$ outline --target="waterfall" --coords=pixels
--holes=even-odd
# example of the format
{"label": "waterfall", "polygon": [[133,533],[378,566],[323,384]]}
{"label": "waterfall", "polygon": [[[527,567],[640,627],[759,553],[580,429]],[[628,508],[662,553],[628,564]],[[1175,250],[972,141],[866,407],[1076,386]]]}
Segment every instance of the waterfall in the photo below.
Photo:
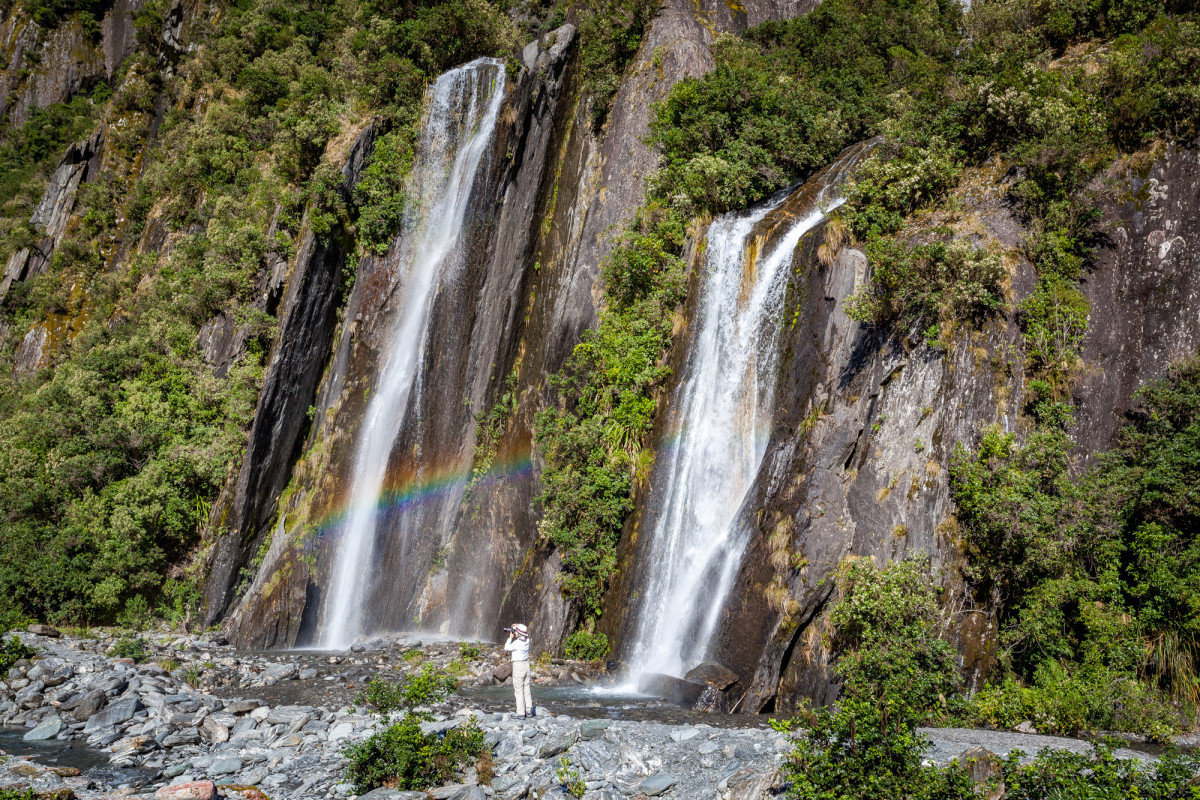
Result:
{"label": "waterfall", "polygon": [[[759,470],[771,431],[784,302],[793,251],[803,235],[814,228],[842,200],[831,198],[823,207],[821,198],[832,184],[823,173],[809,183],[819,186],[815,196],[803,190],[784,200],[775,200],[747,213],[730,213],[717,218],[708,230],[706,259],[694,336],[681,382],[673,396],[675,443],[661,449],[653,482],[647,531],[650,537],[640,558],[646,567],[628,655],[632,674],[661,673],[680,676],[704,659],[721,611],[735,579],[750,532],[738,523],[742,504]],[[845,156],[831,170],[839,179],[851,163]]]}
{"label": "waterfall", "polygon": [[384,492],[389,458],[395,441],[411,409],[411,401],[426,345],[432,305],[439,286],[452,275],[461,258],[461,235],[476,172],[490,146],[504,95],[506,66],[497,59],[479,59],[441,75],[430,90],[429,110],[407,186],[409,202],[398,243],[392,247],[398,251],[396,276],[388,306],[396,321],[382,357],[382,365],[358,431],[348,511],[338,533],[332,571],[319,622],[318,644],[323,647],[343,650],[363,635],[364,603],[372,583],[372,566],[380,500]]}

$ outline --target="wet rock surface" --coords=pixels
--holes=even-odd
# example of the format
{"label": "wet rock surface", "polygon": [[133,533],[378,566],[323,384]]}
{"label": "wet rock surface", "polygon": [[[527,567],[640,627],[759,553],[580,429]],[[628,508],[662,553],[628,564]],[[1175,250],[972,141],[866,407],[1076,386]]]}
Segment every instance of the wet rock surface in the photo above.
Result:
{"label": "wet rock surface", "polygon": [[[564,765],[586,785],[585,800],[649,797],[750,800],[775,796],[784,788],[779,768],[791,744],[761,717],[675,714],[649,700],[607,706],[574,687],[607,677],[585,663],[548,662],[536,667],[538,715],[527,721],[510,717],[508,688],[496,684],[493,674],[504,654],[489,644],[465,652],[454,642],[422,643],[388,637],[344,653],[301,651],[258,653],[234,650],[215,635],[147,634],[150,661],[139,664],[106,656],[114,636],[52,638],[25,633],[19,635],[39,656],[16,666],[0,681],[0,744],[9,754],[0,764],[0,787],[27,786],[42,794],[91,800],[136,796],[166,800],[198,798],[354,798],[352,787],[344,781],[344,746],[369,736],[379,722],[353,703],[355,694],[375,675],[397,676],[431,664],[459,675],[466,689],[437,707],[426,731],[445,731],[473,720],[482,728],[495,765],[490,781],[470,767],[458,783],[415,793],[382,788],[362,796],[382,800],[567,797],[556,774]],[[992,731],[940,729],[926,731],[932,741],[929,757],[943,764],[976,747],[1002,754],[1016,748],[1031,754],[1045,747],[1087,751],[1086,741]],[[105,695],[104,710],[80,721],[91,709],[82,699]],[[21,693],[41,698],[35,703],[17,703]],[[1124,749],[1122,757],[1151,757]]]}

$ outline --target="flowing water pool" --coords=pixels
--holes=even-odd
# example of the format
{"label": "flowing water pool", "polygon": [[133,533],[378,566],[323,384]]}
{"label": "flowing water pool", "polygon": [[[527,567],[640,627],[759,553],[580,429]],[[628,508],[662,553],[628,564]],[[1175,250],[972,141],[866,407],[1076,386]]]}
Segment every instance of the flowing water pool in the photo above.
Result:
{"label": "flowing water pool", "polygon": [[25,756],[42,765],[57,767],[66,767],[78,769],[82,775],[111,786],[129,785],[142,785],[153,779],[154,773],[148,770],[132,768],[115,768],[109,762],[110,752],[90,747],[82,741],[26,741],[22,738],[28,732],[28,728],[0,727],[0,750],[11,756]]}

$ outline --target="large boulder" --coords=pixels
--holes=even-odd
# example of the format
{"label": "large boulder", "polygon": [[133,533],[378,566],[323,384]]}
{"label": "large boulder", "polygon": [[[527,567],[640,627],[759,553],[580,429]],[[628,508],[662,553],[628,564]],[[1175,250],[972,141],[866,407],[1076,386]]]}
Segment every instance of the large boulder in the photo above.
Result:
{"label": "large boulder", "polygon": [[739,678],[737,674],[725,667],[718,664],[705,662],[686,672],[685,678],[690,681],[707,684],[720,691],[724,691],[734,684],[738,682]]}
{"label": "large boulder", "polygon": [[723,694],[707,684],[656,673],[649,673],[641,677],[638,687],[639,693],[657,697],[682,708],[691,710],[718,711],[725,710],[725,698]]}

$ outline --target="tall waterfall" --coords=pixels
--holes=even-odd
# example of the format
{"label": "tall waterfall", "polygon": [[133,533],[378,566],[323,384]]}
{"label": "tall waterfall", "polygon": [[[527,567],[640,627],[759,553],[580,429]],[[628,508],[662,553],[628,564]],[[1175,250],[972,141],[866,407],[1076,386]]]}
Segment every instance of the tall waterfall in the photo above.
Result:
{"label": "tall waterfall", "polygon": [[784,300],[793,251],[803,235],[814,228],[842,200],[824,197],[829,184],[819,175],[820,190],[797,207],[791,201],[769,203],[745,214],[725,214],[710,225],[696,327],[683,378],[672,401],[678,434],[673,446],[661,450],[654,479],[648,542],[641,558],[647,566],[629,653],[632,674],[662,673],[680,676],[703,660],[722,608],[734,582],[749,533],[737,522],[744,498],[753,483],[766,450],[772,419]]}
{"label": "tall waterfall", "polygon": [[476,173],[485,153],[489,150],[504,95],[506,67],[496,59],[480,59],[441,75],[430,91],[429,110],[407,187],[410,200],[399,241],[398,266],[389,309],[396,319],[371,398],[358,431],[349,510],[337,536],[337,551],[319,622],[318,645],[343,650],[363,635],[364,603],[373,581],[372,564],[382,495],[392,447],[412,407],[411,401],[427,340],[432,305],[439,285],[452,274],[461,259],[461,234]]}

